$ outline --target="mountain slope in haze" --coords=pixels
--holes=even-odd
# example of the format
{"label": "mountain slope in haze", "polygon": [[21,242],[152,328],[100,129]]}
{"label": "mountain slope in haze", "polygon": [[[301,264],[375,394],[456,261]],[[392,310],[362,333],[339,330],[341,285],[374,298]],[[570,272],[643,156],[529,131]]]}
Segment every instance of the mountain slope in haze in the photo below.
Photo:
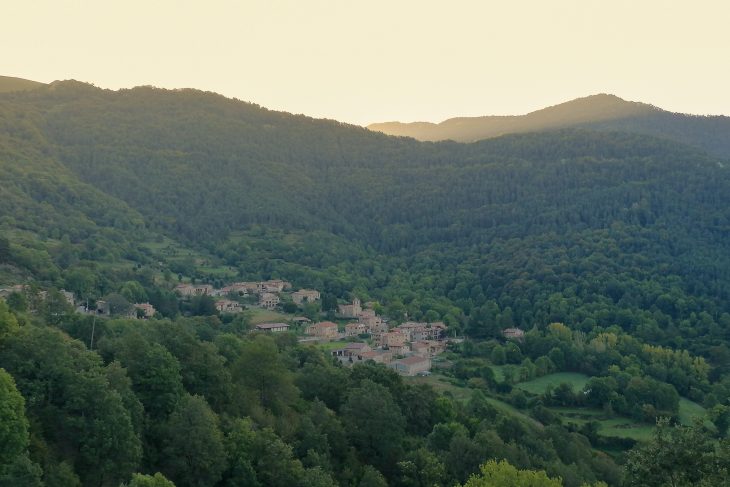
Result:
{"label": "mountain slope in haze", "polygon": [[507,134],[552,130],[563,128],[581,128],[606,131],[625,131],[664,137],[699,147],[721,157],[730,157],[730,118],[723,116],[704,117],[667,112],[651,105],[626,101],[613,95],[601,94],[578,99],[519,116],[493,116],[452,118],[437,124],[425,122],[404,123],[396,122],[376,123],[369,125],[369,129],[390,135],[411,137],[424,141],[453,140],[463,142],[470,142]]}
{"label": "mountain slope in haze", "polygon": [[0,239],[9,245],[11,258],[0,258],[0,281],[8,283],[34,280],[47,286],[59,281],[66,269],[81,262],[100,262],[116,265],[131,257],[138,260],[137,246],[141,240],[152,236],[141,215],[122,201],[79,179],[72,171],[53,156],[53,147],[39,129],[40,118],[37,112],[4,100],[0,105]]}
{"label": "mountain slope in haze", "polygon": [[[510,310],[512,323],[529,328],[536,322],[562,321],[571,326],[589,326],[587,319],[619,324],[653,343],[690,344],[700,350],[714,336],[711,327],[703,340],[697,338],[694,322],[702,309],[715,321],[730,310],[730,180],[727,167],[701,150],[664,139],[622,132],[602,132],[571,129],[505,136],[470,144],[450,142],[423,143],[410,139],[389,137],[355,126],[270,111],[251,104],[196,90],[166,90],[144,87],[113,92],[77,82],[59,82],[37,90],[0,95],[0,110],[9,114],[3,128],[19,152],[25,142],[40,148],[24,165],[46,156],[79,182],[141,216],[145,226],[211,254],[241,278],[282,276],[344,299],[351,294],[398,302],[416,320],[432,309],[437,316],[465,326],[473,336],[484,336],[494,324],[478,311],[492,301]],[[2,211],[9,229],[32,218],[24,206],[12,203]],[[121,227],[130,256],[137,250],[136,229]],[[665,306],[661,320],[655,316],[658,296],[685,303],[680,307]],[[59,172],[49,166],[46,181],[37,174],[38,183],[65,194],[51,175]],[[43,202],[44,195],[29,192],[25,201]],[[211,277],[202,273],[191,276],[203,280]],[[8,170],[21,162],[8,160]]]}
{"label": "mountain slope in haze", "polygon": [[42,83],[15,77],[0,76],[0,93],[8,92],[23,91],[35,89],[46,85]]}

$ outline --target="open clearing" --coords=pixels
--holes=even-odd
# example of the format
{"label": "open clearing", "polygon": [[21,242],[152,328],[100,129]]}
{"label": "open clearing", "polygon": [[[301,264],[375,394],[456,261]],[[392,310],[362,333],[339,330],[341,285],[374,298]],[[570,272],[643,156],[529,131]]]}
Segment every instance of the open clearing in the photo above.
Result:
{"label": "open clearing", "polygon": [[530,393],[538,395],[544,393],[548,387],[554,388],[562,383],[566,383],[572,386],[574,392],[578,392],[584,388],[590,378],[586,375],[581,373],[567,372],[560,372],[546,375],[529,381],[515,384],[516,387]]}

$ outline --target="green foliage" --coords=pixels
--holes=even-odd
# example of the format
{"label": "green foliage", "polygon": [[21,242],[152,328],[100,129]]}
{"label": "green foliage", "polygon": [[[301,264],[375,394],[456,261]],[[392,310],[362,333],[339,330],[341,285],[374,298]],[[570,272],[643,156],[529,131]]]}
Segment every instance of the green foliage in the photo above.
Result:
{"label": "green foliage", "polygon": [[252,340],[245,343],[242,348],[240,357],[234,365],[234,379],[242,385],[249,410],[261,408],[280,413],[295,399],[298,393],[293,383],[293,378],[284,366],[274,339],[268,336],[258,335]]}
{"label": "green foliage", "polygon": [[726,476],[730,465],[730,459],[727,455],[728,450],[727,439],[717,445],[699,423],[693,426],[671,426],[663,419],[658,425],[650,442],[631,451],[626,464],[626,486],[670,486],[721,485],[727,480]]}
{"label": "green foliage", "polygon": [[18,323],[15,315],[10,312],[8,306],[5,302],[0,300],[0,340],[13,333],[17,331],[18,327]]}
{"label": "green foliage", "polygon": [[398,463],[398,468],[400,476],[397,484],[406,487],[428,487],[436,485],[442,485],[445,481],[447,477],[445,467],[435,454],[424,448],[406,454],[405,459]]}
{"label": "green foliage", "polygon": [[163,418],[172,412],[183,394],[183,387],[179,361],[164,347],[156,343],[151,343],[138,334],[128,333],[121,340],[99,345],[105,349],[112,347],[118,348],[114,355],[127,370],[135,393],[149,416],[156,420]]}
{"label": "green foliage", "polygon": [[28,431],[28,422],[25,415],[25,403],[22,395],[18,392],[13,379],[4,369],[0,368],[0,471],[11,463],[27,449],[29,440]]}
{"label": "green foliage", "polygon": [[43,483],[41,479],[42,470],[39,466],[31,461],[27,455],[21,455],[16,457],[10,464],[3,467],[0,471],[0,487],[13,487],[17,486],[30,487],[43,487]]}
{"label": "green foliage", "polygon": [[45,433],[44,438],[66,459],[73,463],[85,483],[119,482],[129,477],[141,458],[141,443],[134,430],[130,415],[120,394],[111,387],[100,359],[96,354],[86,351],[82,344],[71,340],[51,328],[25,327],[0,343],[0,365],[13,375],[20,391],[26,399],[28,413]]}
{"label": "green foliage", "polygon": [[160,473],[158,472],[153,475],[133,474],[131,482],[128,484],[124,484],[119,487],[175,487],[174,483],[167,479]]}
{"label": "green foliage", "polygon": [[364,379],[360,386],[349,391],[347,402],[342,406],[342,417],[348,437],[352,443],[357,449],[362,458],[368,458],[373,465],[386,473],[393,469],[393,460],[400,455],[405,423],[401,412],[387,388],[368,379]]}
{"label": "green foliage", "polygon": [[387,482],[381,473],[373,467],[369,465],[365,467],[364,472],[358,485],[358,487],[386,487],[388,486]]}
{"label": "green foliage", "polygon": [[473,475],[464,485],[464,487],[562,487],[562,483],[560,479],[552,479],[546,475],[544,471],[519,470],[505,461],[498,462],[491,460],[480,467],[480,475]]}
{"label": "green foliage", "polygon": [[180,399],[163,427],[162,451],[164,459],[161,470],[174,481],[176,486],[206,487],[215,485],[220,479],[226,463],[224,454],[223,437],[218,427],[218,419],[202,397],[186,395]]}

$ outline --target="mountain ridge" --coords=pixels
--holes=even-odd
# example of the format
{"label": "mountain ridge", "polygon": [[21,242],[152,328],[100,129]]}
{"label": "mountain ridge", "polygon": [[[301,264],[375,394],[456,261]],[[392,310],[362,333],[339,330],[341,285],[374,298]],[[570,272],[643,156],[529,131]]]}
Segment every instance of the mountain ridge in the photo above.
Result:
{"label": "mountain ridge", "polygon": [[670,112],[646,103],[627,101],[615,95],[602,93],[576,99],[520,115],[468,117],[454,117],[438,123],[424,122],[403,123],[399,122],[374,123],[367,126],[368,129],[390,135],[411,137],[423,141],[453,140],[459,142],[471,142],[513,133],[535,132],[565,128],[581,128],[603,131],[626,131],[668,138],[699,147],[717,156],[730,158],[730,116],[702,116]]}
{"label": "mountain ridge", "polygon": [[1,93],[32,90],[47,85],[44,83],[16,77],[0,76],[0,93]]}

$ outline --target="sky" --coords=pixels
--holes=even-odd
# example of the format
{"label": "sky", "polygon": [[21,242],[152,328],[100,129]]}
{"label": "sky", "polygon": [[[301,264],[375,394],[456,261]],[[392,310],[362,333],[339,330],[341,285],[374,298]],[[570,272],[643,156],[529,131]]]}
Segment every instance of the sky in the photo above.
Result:
{"label": "sky", "polygon": [[388,121],[439,121],[456,116],[521,114],[583,96],[602,92],[684,113],[730,115],[730,2],[702,0],[531,0],[434,1],[428,0],[277,0],[251,1],[127,0],[123,1],[3,0],[0,36],[0,74],[47,82],[59,79],[75,79],[111,89],[148,85],[170,88],[189,87],[212,91],[274,109],[357,124]]}

